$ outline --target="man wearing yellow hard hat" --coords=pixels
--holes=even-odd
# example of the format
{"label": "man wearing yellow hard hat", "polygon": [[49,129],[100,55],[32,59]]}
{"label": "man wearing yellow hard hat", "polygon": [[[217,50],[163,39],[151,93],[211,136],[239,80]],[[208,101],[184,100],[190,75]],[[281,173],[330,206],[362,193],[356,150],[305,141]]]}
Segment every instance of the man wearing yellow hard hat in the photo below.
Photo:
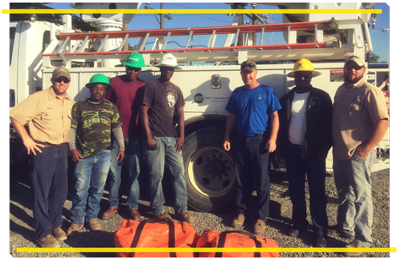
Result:
{"label": "man wearing yellow hard hat", "polygon": [[327,154],[332,144],[331,128],[332,122],[332,102],[330,96],[325,91],[315,88],[311,85],[312,78],[320,75],[322,73],[315,71],[311,62],[306,59],[300,59],[294,65],[293,71],[288,74],[288,77],[293,78],[296,86],[281,98],[280,103],[282,108],[279,112],[280,126],[279,130],[277,150],[275,154],[276,161],[280,162],[285,157],[287,173],[289,184],[289,193],[293,206],[292,210],[293,226],[288,233],[291,236],[296,237],[302,232],[307,230],[308,224],[307,219],[305,195],[305,175],[307,174],[310,198],[310,209],[313,225],[313,231],[315,236],[314,243],[314,247],[326,247],[327,222],[325,186],[326,167],[325,162]]}

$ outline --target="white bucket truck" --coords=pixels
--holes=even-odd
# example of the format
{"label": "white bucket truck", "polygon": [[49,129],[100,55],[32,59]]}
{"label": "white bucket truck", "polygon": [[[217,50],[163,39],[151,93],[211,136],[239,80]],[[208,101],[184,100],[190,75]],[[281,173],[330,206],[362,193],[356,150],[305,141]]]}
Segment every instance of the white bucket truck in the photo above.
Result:
{"label": "white bucket truck", "polygon": [[[226,115],[225,106],[233,90],[243,84],[239,72],[241,62],[248,59],[258,60],[258,82],[271,86],[279,98],[294,86],[294,80],[285,76],[292,70],[294,62],[301,58],[308,58],[322,75],[313,79],[313,86],[323,89],[333,97],[337,89],[343,82],[343,65],[346,58],[355,54],[365,58],[372,48],[368,25],[371,14],[335,14],[334,16],[323,14],[282,15],[283,23],[277,24],[237,25],[243,17],[239,15],[235,16],[233,26],[201,28],[190,28],[136,31],[122,31],[123,24],[129,22],[133,15],[129,16],[121,14],[83,14],[82,19],[98,29],[94,32],[85,32],[77,31],[71,26],[71,15],[62,15],[63,26],[44,21],[23,21],[10,23],[10,109],[34,92],[50,86],[51,73],[55,67],[64,66],[70,70],[72,79],[68,92],[76,102],[90,96],[85,85],[94,73],[101,73],[111,78],[125,73],[125,69],[121,64],[132,51],[122,49],[129,38],[140,38],[135,51],[142,54],[148,66],[141,71],[140,78],[149,82],[159,77],[159,69],[153,65],[159,62],[164,53],[172,53],[182,65],[192,62],[209,62],[202,66],[187,65],[175,71],[173,82],[181,87],[185,101],[185,137],[184,156],[190,207],[200,211],[220,211],[231,207],[234,199],[234,184],[235,180],[232,157],[222,148]],[[283,3],[269,4],[289,9],[361,9],[362,3]],[[76,8],[91,9],[118,9],[139,8],[140,4],[83,3],[74,5]],[[272,45],[264,42],[264,34],[272,31],[282,32],[286,44]],[[165,49],[169,39],[175,36],[187,36],[186,48],[178,49]],[[380,86],[385,75],[390,71],[385,69],[368,70],[368,79]],[[208,47],[192,48],[193,36],[208,35],[209,41]],[[379,147],[382,155],[388,154],[389,144],[388,134]],[[227,36],[223,46],[215,46],[216,36]],[[151,49],[145,49],[145,45],[152,37],[155,43]],[[327,159],[327,168],[331,169],[332,155]],[[253,33],[257,33],[259,41],[253,42]],[[241,33],[244,39],[243,45],[238,39]],[[293,61],[283,63],[278,60]]]}

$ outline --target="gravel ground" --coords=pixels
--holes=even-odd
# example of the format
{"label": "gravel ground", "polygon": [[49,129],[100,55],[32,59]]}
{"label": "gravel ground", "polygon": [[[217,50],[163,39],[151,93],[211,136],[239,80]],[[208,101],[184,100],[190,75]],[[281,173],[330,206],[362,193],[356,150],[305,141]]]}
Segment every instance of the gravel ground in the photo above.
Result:
{"label": "gravel ground", "polygon": [[[12,165],[10,171],[10,254],[15,257],[114,257],[116,253],[17,253],[15,248],[24,247],[36,247],[33,228],[32,207],[32,194],[29,184],[29,169],[21,165]],[[277,242],[279,247],[312,247],[313,239],[310,216],[308,218],[310,224],[308,232],[302,233],[298,239],[286,235],[291,225],[291,204],[288,192],[288,183],[284,171],[273,170],[271,174],[271,201],[270,216],[267,222],[266,234]],[[374,213],[373,236],[374,242],[373,247],[390,247],[389,216],[389,168],[372,173]],[[91,232],[84,228],[81,232],[61,242],[61,247],[114,247],[114,233],[120,226],[126,214],[125,209],[121,208],[119,214],[108,220],[99,220],[102,227],[102,232]],[[194,227],[200,235],[205,229],[224,230],[232,230],[231,224],[232,218],[230,213],[213,214],[191,211],[195,219]],[[326,192],[328,199],[327,211],[328,213],[329,225],[335,225],[338,201],[332,172],[328,172],[326,180]],[[151,211],[149,206],[148,193],[143,180],[141,184],[144,198],[140,202],[139,210],[143,219],[151,218]],[[281,257],[343,257],[341,253],[288,253],[280,253]],[[69,195],[63,209],[64,231],[70,226],[71,195]],[[343,247],[346,243],[346,239],[328,237],[328,247]],[[364,253],[363,257],[388,257],[390,253]],[[108,184],[101,205],[103,212],[108,206]],[[166,195],[166,210],[173,215],[173,210],[171,206],[171,196]],[[251,230],[252,224],[246,224],[240,229]]]}

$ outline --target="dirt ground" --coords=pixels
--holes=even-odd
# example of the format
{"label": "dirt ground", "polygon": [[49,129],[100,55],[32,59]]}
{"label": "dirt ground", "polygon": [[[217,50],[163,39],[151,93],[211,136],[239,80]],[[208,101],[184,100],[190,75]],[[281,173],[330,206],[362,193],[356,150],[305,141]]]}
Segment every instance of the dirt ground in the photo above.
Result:
{"label": "dirt ground", "polygon": [[[114,257],[116,253],[19,253],[16,249],[20,247],[37,247],[35,243],[32,210],[32,193],[29,176],[29,168],[21,164],[13,164],[10,169],[10,185],[9,250],[1,250],[7,257],[10,253],[13,257]],[[309,216],[310,229],[298,238],[289,237],[287,233],[291,225],[291,204],[288,192],[288,184],[285,172],[275,170],[270,173],[271,181],[271,198],[270,215],[267,222],[266,234],[277,242],[279,247],[312,247],[313,241],[313,235],[311,229],[311,220]],[[374,211],[374,218],[373,231],[374,247],[390,247],[389,216],[389,169],[374,172],[372,176]],[[118,215],[107,221],[98,219],[102,227],[102,232],[90,232],[85,228],[75,236],[61,242],[61,247],[114,247],[114,233],[120,226],[126,214],[122,204]],[[226,230],[233,230],[230,224],[233,216],[228,212],[221,214],[214,214],[191,211],[195,219],[194,227],[200,235],[205,229]],[[332,173],[329,172],[326,179],[326,192],[328,199],[327,211],[330,226],[335,225],[338,201]],[[143,219],[151,218],[146,182],[141,181],[142,193],[139,209]],[[70,216],[72,184],[72,175],[70,171],[69,194],[65,203],[63,212],[64,230],[70,226]],[[281,253],[281,257],[344,257],[341,253],[287,253]],[[328,237],[328,247],[342,247],[347,243],[345,239]],[[101,204],[101,212],[108,208],[108,184]],[[172,197],[166,194],[166,210],[173,215]],[[388,257],[390,253],[365,253],[362,257]],[[252,225],[246,223],[241,229],[250,230]]]}

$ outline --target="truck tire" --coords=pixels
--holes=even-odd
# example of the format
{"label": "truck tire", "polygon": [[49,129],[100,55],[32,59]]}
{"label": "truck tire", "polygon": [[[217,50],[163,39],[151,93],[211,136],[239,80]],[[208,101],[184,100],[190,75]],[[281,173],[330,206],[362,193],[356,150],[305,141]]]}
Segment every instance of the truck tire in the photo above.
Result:
{"label": "truck tire", "polygon": [[233,165],[233,161],[229,153],[223,149],[224,133],[224,129],[217,127],[207,127],[196,131],[187,136],[184,144],[183,155],[187,185],[188,199],[189,206],[195,210],[203,212],[210,212],[217,213],[223,211],[228,211],[234,207],[235,199],[235,175]]}

